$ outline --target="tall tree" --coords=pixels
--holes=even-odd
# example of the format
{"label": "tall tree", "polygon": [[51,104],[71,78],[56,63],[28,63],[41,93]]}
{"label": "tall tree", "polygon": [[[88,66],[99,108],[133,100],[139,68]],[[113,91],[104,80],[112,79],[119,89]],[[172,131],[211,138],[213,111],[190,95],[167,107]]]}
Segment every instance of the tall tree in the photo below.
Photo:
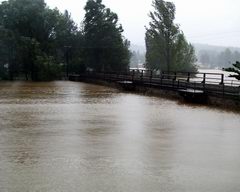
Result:
{"label": "tall tree", "polygon": [[146,28],[146,35],[145,39],[146,43],[146,67],[150,69],[157,70],[172,71],[170,70],[192,71],[196,70],[195,64],[196,60],[195,52],[193,46],[187,42],[182,31],[180,30],[178,25],[174,23],[175,15],[175,6],[173,3],[162,0],[154,0],[153,5],[154,11],[149,14],[151,21],[149,24],[149,28]]}
{"label": "tall tree", "polygon": [[122,35],[123,30],[122,26],[118,22],[118,18],[117,14],[112,12],[109,8],[107,8],[102,4],[102,0],[88,0],[85,9],[86,12],[83,24],[84,28],[83,30],[85,39],[85,43],[84,50],[85,48],[86,61],[87,67],[91,68],[97,71],[120,71],[127,70],[129,66],[130,53],[129,50],[129,43]]}

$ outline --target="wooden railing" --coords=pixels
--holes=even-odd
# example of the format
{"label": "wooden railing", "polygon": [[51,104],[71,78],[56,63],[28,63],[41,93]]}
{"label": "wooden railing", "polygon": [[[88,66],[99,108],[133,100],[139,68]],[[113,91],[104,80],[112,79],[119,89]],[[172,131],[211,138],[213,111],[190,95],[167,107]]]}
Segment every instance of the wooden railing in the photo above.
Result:
{"label": "wooden railing", "polygon": [[223,75],[225,74],[217,73],[203,73],[181,72],[163,72],[159,74],[149,70],[131,70],[127,72],[104,72],[100,73],[94,72],[87,72],[83,74],[79,75],[70,75],[69,79],[73,80],[95,79],[113,82],[124,81],[130,81],[137,85],[141,86],[158,88],[163,89],[167,89],[176,91],[180,89],[185,89],[200,90],[204,91],[207,95],[211,96],[215,96],[234,99],[240,100],[240,81],[230,80]]}

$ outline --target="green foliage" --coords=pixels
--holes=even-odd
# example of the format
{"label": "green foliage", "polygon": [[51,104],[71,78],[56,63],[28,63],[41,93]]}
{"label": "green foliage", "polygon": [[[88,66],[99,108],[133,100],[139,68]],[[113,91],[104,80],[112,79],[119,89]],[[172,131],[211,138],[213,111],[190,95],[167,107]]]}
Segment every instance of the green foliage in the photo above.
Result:
{"label": "green foliage", "polygon": [[36,68],[37,73],[36,75],[38,79],[37,80],[39,79],[43,81],[46,81],[58,79],[60,78],[60,75],[62,70],[62,66],[56,63],[55,59],[51,56],[49,57],[46,55],[42,55],[44,56],[37,56],[36,60],[36,64],[37,70]]}
{"label": "green foliage", "polygon": [[188,44],[183,34],[181,32],[177,37],[175,45],[173,47],[173,70],[178,71],[196,71],[196,66],[194,65],[196,61],[195,51],[193,46],[190,44]]}
{"label": "green foliage", "polygon": [[233,64],[233,67],[227,68],[222,70],[224,70],[230,72],[234,72],[235,74],[229,76],[232,77],[233,77],[237,79],[238,80],[240,80],[240,62],[238,61],[237,60],[235,64]]}
{"label": "green foliage", "polygon": [[[52,9],[48,8],[43,0],[9,0],[1,3],[0,6],[0,64],[3,65],[8,64],[9,79],[11,79],[15,76],[22,75],[23,73],[26,79],[39,80],[52,80],[59,76],[65,70],[60,64],[65,62],[65,46],[69,46],[73,47],[73,55],[75,60],[79,57],[81,57],[81,54],[77,48],[83,39],[82,34],[78,32],[78,28],[71,18],[70,14],[66,10],[65,13],[61,13],[56,9]],[[59,71],[60,68],[63,71]],[[43,73],[47,73],[44,76]]]}
{"label": "green foliage", "polygon": [[122,35],[123,30],[121,25],[118,22],[118,16],[114,13],[108,8],[103,5],[101,0],[88,0],[85,9],[86,12],[84,21],[83,23],[84,27],[83,31],[85,39],[85,62],[87,67],[93,69],[97,71],[120,71],[127,70],[129,66],[130,53],[128,49],[130,44],[126,39],[125,41]]}
{"label": "green foliage", "polygon": [[91,68],[97,71],[122,71],[128,69],[130,55],[129,48],[130,43],[122,37],[123,28],[118,22],[118,16],[103,5],[101,0],[88,0],[85,8],[86,12],[82,30],[80,30],[71,18],[71,16],[66,10],[63,14],[57,9],[51,9],[45,4],[44,0],[9,0],[3,1],[0,5],[0,79],[4,78],[13,79],[18,76],[23,77],[27,80],[40,81],[52,80],[57,79],[67,71],[70,73],[80,73],[85,72],[87,68]]}
{"label": "green foliage", "polygon": [[146,35],[145,39],[146,43],[146,67],[153,70],[174,71],[195,71],[196,69],[195,65],[196,59],[195,52],[193,46],[187,42],[182,31],[180,31],[179,26],[174,23],[175,15],[175,6],[173,3],[162,0],[154,0],[153,3],[154,11],[150,13],[151,22],[149,24],[149,28],[146,28]]}

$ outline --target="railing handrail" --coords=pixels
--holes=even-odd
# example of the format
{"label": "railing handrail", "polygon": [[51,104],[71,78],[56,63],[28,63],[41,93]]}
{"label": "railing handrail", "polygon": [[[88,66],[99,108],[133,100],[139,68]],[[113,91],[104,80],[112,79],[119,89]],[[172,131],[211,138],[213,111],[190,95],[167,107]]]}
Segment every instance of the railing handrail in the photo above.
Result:
{"label": "railing handrail", "polygon": [[[116,81],[119,80],[129,80],[144,83],[157,85],[162,86],[172,86],[168,84],[172,84],[175,89],[175,86],[184,82],[190,86],[194,85],[200,89],[205,89],[215,91],[214,89],[220,90],[221,86],[224,92],[223,94],[230,94],[235,93],[239,96],[240,86],[240,81],[234,80],[229,79],[224,77],[224,75],[220,73],[201,73],[189,72],[185,72],[177,73],[179,72],[169,73],[163,72],[159,74],[154,73],[150,70],[129,70],[131,71],[115,72],[114,71],[108,72],[98,72],[94,71],[84,74],[92,77],[92,78],[96,77],[101,79],[112,80]],[[220,78],[214,77],[210,77],[206,75],[209,74],[214,75],[218,74]],[[200,76],[197,74],[205,74]],[[213,85],[217,85],[213,87]],[[196,74],[194,75],[191,74]]]}

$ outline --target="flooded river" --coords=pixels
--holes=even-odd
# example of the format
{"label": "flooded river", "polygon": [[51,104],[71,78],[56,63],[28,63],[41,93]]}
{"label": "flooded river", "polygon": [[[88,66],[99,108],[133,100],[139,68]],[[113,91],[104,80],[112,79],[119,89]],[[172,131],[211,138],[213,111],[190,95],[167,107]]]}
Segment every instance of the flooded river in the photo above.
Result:
{"label": "flooded river", "polygon": [[240,115],[232,112],[226,112],[211,108],[180,104],[176,101],[127,93],[122,93],[115,89],[102,86],[71,82],[33,83],[15,82],[16,83],[2,82],[0,86],[0,192],[7,192],[102,192],[187,192],[231,192],[240,191]]}

